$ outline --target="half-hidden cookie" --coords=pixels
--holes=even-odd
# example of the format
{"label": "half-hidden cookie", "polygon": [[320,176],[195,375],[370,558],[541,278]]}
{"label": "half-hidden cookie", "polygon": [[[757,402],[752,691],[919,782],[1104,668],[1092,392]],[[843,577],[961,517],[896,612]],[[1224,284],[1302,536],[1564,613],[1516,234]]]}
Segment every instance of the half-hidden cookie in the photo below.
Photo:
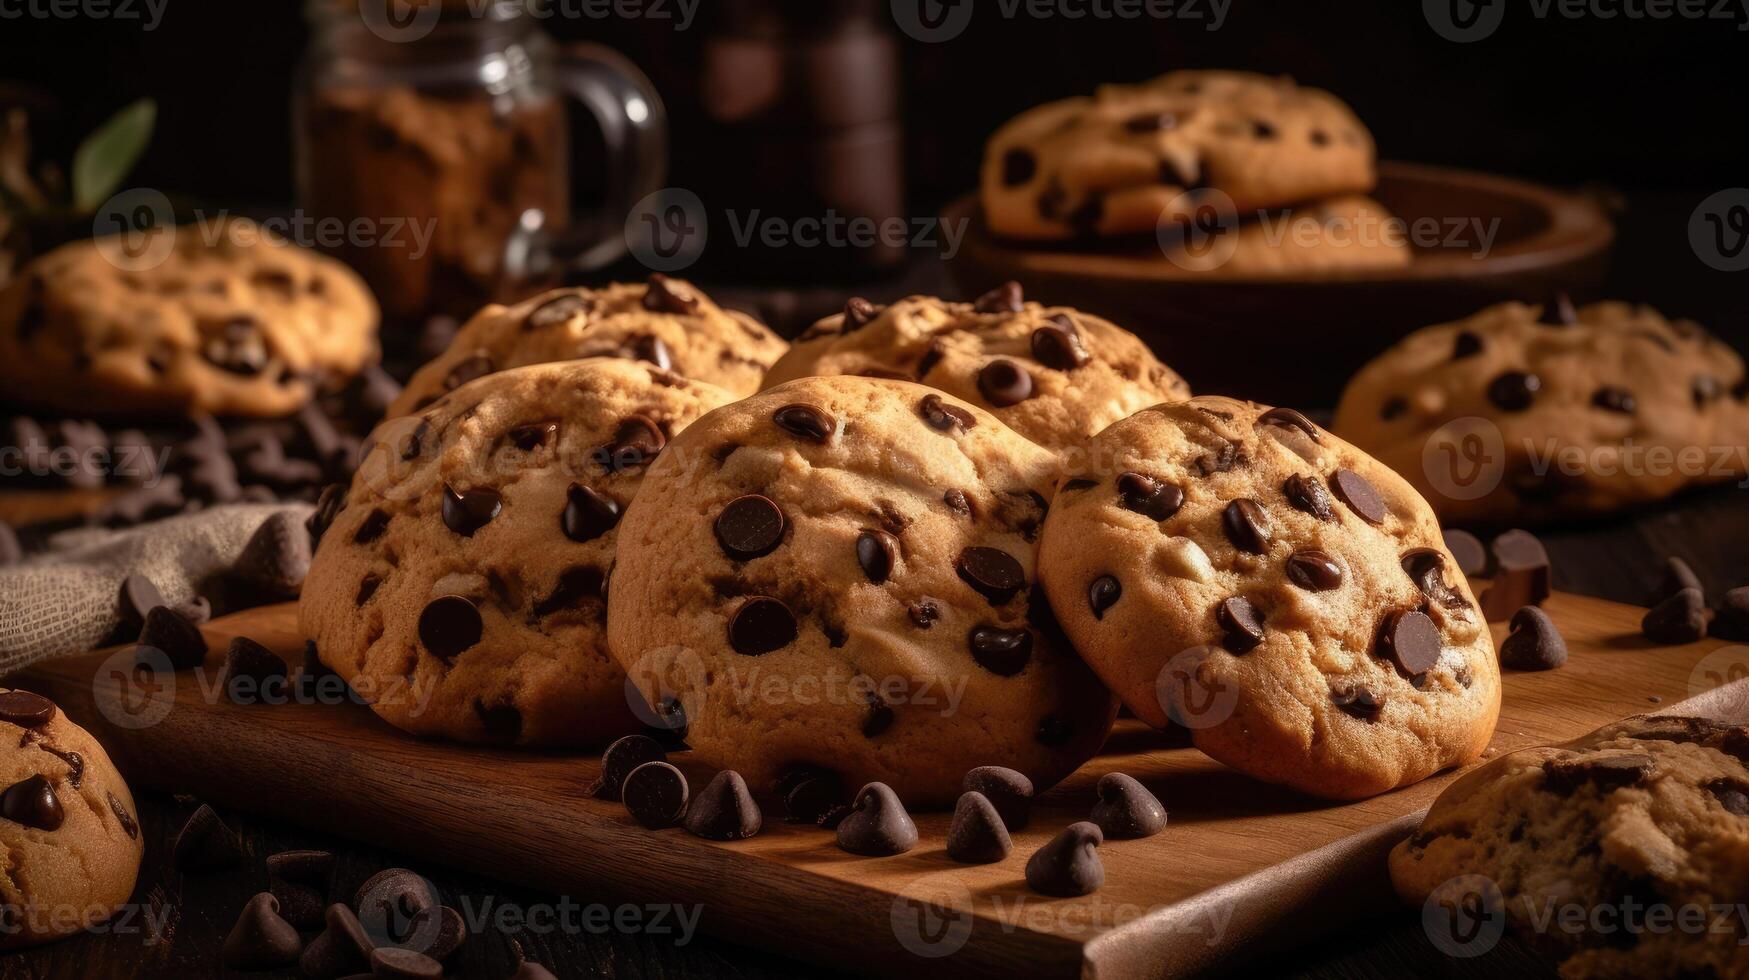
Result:
{"label": "half-hidden cookie", "polygon": [[912,380],[938,389],[990,412],[1016,431],[1045,447],[1062,448],[1079,444],[1109,424],[1146,406],[1189,397],[1189,388],[1179,376],[1158,361],[1141,339],[1109,322],[1074,309],[1024,302],[1020,285],[1010,282],[967,305],[916,295],[881,308],[855,298],[841,314],[824,319],[804,333],[766,377],[767,388],[804,376],[851,375]]}
{"label": "half-hidden cookie", "polygon": [[1442,793],[1413,835],[1393,849],[1389,864],[1394,885],[1404,900],[1428,907],[1445,906],[1455,918],[1454,931],[1504,916],[1504,923],[1557,961],[1564,979],[1646,976],[1729,977],[1749,974],[1741,901],[1749,891],[1749,729],[1695,717],[1637,716],[1564,744],[1516,751],[1463,776]]}
{"label": "half-hidden cookie", "polygon": [[1389,470],[1295,412],[1221,398],[1201,397],[1145,410],[1101,432],[1086,451],[1092,467],[1065,474],[1040,541],[1040,575],[1060,622],[1080,653],[1137,716],[1160,728],[1172,720],[1191,728],[1196,747],[1236,769],[1319,796],[1357,798],[1402,786],[1478,756],[1493,731],[1501,695],[1491,635],[1425,501]]}
{"label": "half-hidden cookie", "polygon": [[1607,301],[1579,308],[1561,299],[1544,307],[1509,302],[1490,307],[1465,320],[1417,330],[1360,370],[1348,383],[1333,423],[1339,432],[1408,479],[1447,521],[1528,522],[1607,511],[1662,499],[1690,485],[1740,478],[1749,470],[1749,409],[1744,402],[1744,365],[1737,353],[1689,320],[1669,320],[1647,307]]}
{"label": "half-hidden cookie", "polygon": [[1056,471],[1055,458],[982,410],[935,390],[907,382],[848,377],[800,379],[711,413],[688,428],[655,463],[620,525],[620,549],[609,597],[609,648],[654,708],[685,717],[687,742],[702,761],[741,772],[756,792],[786,787],[797,773],[835,773],[844,797],[872,781],[889,785],[908,806],[951,806],[968,771],[982,765],[1010,766],[1044,789],[1096,752],[1115,717],[1115,701],[1061,637],[1034,579],[1033,551]]}
{"label": "half-hidden cookie", "polygon": [[981,179],[983,211],[992,232],[1005,237],[1042,240],[1154,233],[1160,222],[1191,218],[1197,192],[1212,189],[1225,194],[1241,215],[1371,190],[1377,178],[1372,137],[1348,107],[1325,91],[1298,87],[1290,79],[1227,71],[1180,71],[1137,85],[1107,85],[1091,97],[1065,99],[1029,109],[999,129],[987,145]]}
{"label": "half-hidden cookie", "polygon": [[615,554],[616,527],[651,462],[677,433],[705,412],[734,400],[723,390],[626,359],[589,359],[515,368],[463,386],[420,413],[381,424],[340,509],[322,535],[303,589],[298,618],[305,637],[315,642],[322,662],[346,679],[386,720],[414,734],[527,745],[591,745],[635,729],[621,671],[606,654],[604,639],[605,588]]}
{"label": "half-hidden cookie", "polygon": [[1275,212],[1227,215],[1214,208],[1200,212],[1196,223],[1159,236],[1158,241],[1167,260],[1176,267],[1199,275],[1235,278],[1264,278],[1281,275],[1406,267],[1413,259],[1405,227],[1380,203],[1356,194]]}
{"label": "half-hidden cookie", "polygon": [[513,306],[489,305],[476,314],[460,330],[446,351],[417,371],[387,412],[391,416],[414,413],[446,392],[479,376],[517,366],[590,357],[616,357],[643,362],[744,396],[757,390],[767,369],[782,355],[788,345],[767,327],[743,313],[718,307],[699,288],[657,273],[644,283],[615,283],[597,289],[569,288],[550,291]]}
{"label": "half-hidden cookie", "polygon": [[0,949],[33,945],[69,935],[109,919],[131,896],[145,845],[130,791],[99,743],[43,697],[24,691],[0,689],[0,843],[5,846],[7,867],[0,884]]}
{"label": "half-hidden cookie", "polygon": [[102,416],[288,415],[322,390],[334,389],[377,357],[377,305],[360,278],[343,264],[280,239],[245,219],[229,219],[223,223],[154,230],[142,238],[114,236],[68,244],[33,261],[0,294],[0,384],[9,400],[40,410]]}

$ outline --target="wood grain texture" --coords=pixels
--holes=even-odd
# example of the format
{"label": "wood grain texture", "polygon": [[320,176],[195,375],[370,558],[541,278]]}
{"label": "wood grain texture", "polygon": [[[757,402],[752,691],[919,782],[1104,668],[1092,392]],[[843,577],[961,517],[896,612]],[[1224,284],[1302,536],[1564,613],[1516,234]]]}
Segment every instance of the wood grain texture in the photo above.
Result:
{"label": "wood grain texture", "polygon": [[[908,855],[866,860],[838,852],[829,833],[783,824],[769,806],[765,832],[751,841],[716,845],[674,830],[651,833],[634,824],[618,805],[585,795],[600,766],[593,757],[499,751],[415,740],[394,730],[357,704],[235,706],[215,698],[217,652],[233,635],[248,634],[296,662],[301,646],[290,605],[253,610],[209,624],[210,668],[146,690],[101,653],[40,667],[21,684],[47,693],[102,740],[132,782],[302,821],[316,828],[532,886],[609,900],[701,903],[705,930],[832,965],[934,974],[1009,971],[1058,976],[1183,975],[1299,940],[1339,915],[1354,915],[1383,896],[1382,855],[1451,778],[1450,774],[1371,800],[1336,805],[1262,785],[1216,764],[1171,735],[1120,724],[1100,757],[1042,798],[1008,861],[978,868],[953,864],[944,854],[947,813],[917,814],[922,843]],[[1541,674],[1508,673],[1503,717],[1490,754],[1574,736],[1628,714],[1667,709],[1712,685],[1697,667],[1719,642],[1661,649],[1637,637],[1641,609],[1561,594],[1547,604],[1574,652],[1565,669]],[[1086,816],[1096,778],[1113,769],[1128,772],[1155,790],[1171,811],[1171,825],[1154,839],[1105,844],[1106,887],[1087,899],[1058,900],[1032,895],[1022,881],[1025,859],[1062,826]],[[697,787],[710,773],[680,754],[677,761]]]}

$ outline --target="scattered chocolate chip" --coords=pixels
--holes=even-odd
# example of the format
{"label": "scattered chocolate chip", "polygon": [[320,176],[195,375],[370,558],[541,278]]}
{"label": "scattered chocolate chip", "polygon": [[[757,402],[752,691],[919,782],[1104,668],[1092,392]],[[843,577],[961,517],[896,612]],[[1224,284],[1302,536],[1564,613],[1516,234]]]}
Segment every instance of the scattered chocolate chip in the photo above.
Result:
{"label": "scattered chocolate chip", "polygon": [[605,534],[616,526],[621,516],[621,506],[611,497],[584,484],[571,484],[567,494],[567,502],[561,516],[561,525],[565,535],[573,541],[588,542]]}
{"label": "scattered chocolate chip", "polygon": [[884,783],[870,782],[858,792],[853,802],[851,811],[843,816],[836,829],[837,847],[849,853],[865,856],[888,856],[904,853],[916,845],[918,838],[917,828],[894,791]]}
{"label": "scattered chocolate chip", "polygon": [[29,729],[39,728],[52,720],[56,712],[55,704],[48,699],[32,692],[21,690],[11,690],[0,693],[0,721]]}
{"label": "scattered chocolate chip", "polygon": [[1105,612],[1119,601],[1123,592],[1121,583],[1115,576],[1107,574],[1095,578],[1088,587],[1088,599],[1091,610],[1096,620],[1102,619]]}
{"label": "scattered chocolate chip", "polygon": [[957,862],[971,864],[987,864],[1004,860],[1012,852],[1012,839],[1000,815],[990,800],[978,791],[966,791],[957,800],[947,837],[946,851],[949,858]]}
{"label": "scattered chocolate chip", "polygon": [[697,312],[698,300],[694,297],[685,295],[675,290],[673,280],[661,273],[652,273],[642,302],[643,308],[656,312],[680,315],[687,315]]}
{"label": "scattered chocolate chip", "polygon": [[1749,587],[1738,587],[1727,592],[1721,602],[1712,626],[1713,634],[1723,639],[1749,643]]}
{"label": "scattered chocolate chip", "polygon": [[1135,472],[1126,472],[1120,475],[1116,483],[1120,506],[1158,521],[1163,521],[1174,515],[1183,505],[1184,492],[1178,487]]}
{"label": "scattered chocolate chip", "polygon": [[227,649],[220,679],[220,686],[232,703],[246,705],[260,702],[265,688],[273,681],[284,682],[288,674],[285,661],[263,645],[247,637],[237,636],[232,639]]}
{"label": "scattered chocolate chip", "polygon": [[965,548],[956,559],[955,566],[960,578],[982,595],[993,605],[1000,605],[1009,601],[1026,583],[1024,568],[1018,560],[1000,549],[974,546]]}
{"label": "scattered chocolate chip", "polygon": [[1444,545],[1456,561],[1458,569],[1467,576],[1479,576],[1484,574],[1488,567],[1488,553],[1481,540],[1469,532],[1455,529],[1443,529],[1442,534]]}
{"label": "scattered chocolate chip", "polygon": [[757,835],[762,827],[762,815],[742,776],[730,769],[717,773],[698,796],[691,801],[684,822],[685,828],[694,835],[708,840],[725,841],[743,840]]}
{"label": "scattered chocolate chip", "polygon": [[1482,338],[1478,335],[1469,331],[1461,331],[1456,335],[1452,357],[1453,360],[1463,360],[1481,353],[1484,346]]}
{"label": "scattered chocolate chip", "polygon": [[1096,850],[1104,841],[1104,834],[1096,824],[1084,821],[1071,824],[1031,856],[1026,865],[1025,878],[1029,888],[1038,893],[1058,897],[1078,897],[1096,892],[1104,884],[1104,869]]}
{"label": "scattered chocolate chip", "polygon": [[165,599],[152,581],[144,575],[132,572],[123,579],[119,592],[119,613],[122,619],[124,635],[131,637],[137,636],[149,611],[154,608],[166,605]]}
{"label": "scattered chocolate chip", "polygon": [[750,656],[762,655],[782,648],[795,640],[799,632],[796,618],[787,605],[778,599],[766,596],[754,596],[744,601],[733,614],[728,629],[731,646],[739,653]]}
{"label": "scattered chocolate chip", "polygon": [[[467,934],[466,922],[458,911],[448,906],[438,906],[422,909],[413,916],[408,936],[418,937],[426,943],[423,954],[433,960],[441,962],[453,954],[465,941]],[[435,926],[435,935],[430,932]]]}
{"label": "scattered chocolate chip", "polygon": [[973,304],[974,312],[986,314],[1007,313],[1020,313],[1024,308],[1023,290],[1018,282],[1010,280],[978,297]]}
{"label": "scattered chocolate chip", "polygon": [[683,774],[675,767],[665,761],[651,761],[641,765],[626,775],[621,791],[622,798],[630,815],[646,828],[655,829],[670,827],[680,822],[686,810],[689,794],[687,783]]}
{"label": "scattered chocolate chip", "polygon": [[643,466],[654,460],[666,444],[666,437],[657,423],[646,415],[634,414],[623,420],[619,425],[611,442],[597,451],[596,457],[607,473],[623,472]]}
{"label": "scattered chocolate chip", "polygon": [[714,524],[715,534],[722,549],[730,558],[742,561],[754,559],[768,554],[776,548],[782,539],[786,524],[782,510],[770,499],[758,494],[747,494],[733,500],[723,508]]}
{"label": "scattered chocolate chip", "polygon": [[372,511],[360,524],[355,533],[353,539],[356,544],[368,544],[378,539],[387,528],[390,521],[390,515],[385,511],[378,509]]}
{"label": "scattered chocolate chip", "polygon": [[483,633],[483,621],[478,609],[469,598],[458,595],[446,595],[433,600],[424,607],[418,620],[417,629],[421,644],[432,654],[448,664],[480,641]]}
{"label": "scattered chocolate chip", "polygon": [[1259,425],[1277,426],[1299,430],[1314,442],[1322,442],[1320,429],[1302,413],[1294,409],[1277,407],[1269,410],[1261,415],[1258,420]]}
{"label": "scattered chocolate chip", "polygon": [[1047,367],[1063,371],[1073,370],[1087,363],[1090,357],[1072,320],[1062,313],[1049,318],[1050,322],[1035,329],[1030,338],[1030,346],[1034,359]]}
{"label": "scattered chocolate chip", "polygon": [[1390,613],[1382,622],[1376,645],[1375,656],[1393,661],[1404,676],[1411,677],[1424,673],[1438,662],[1442,646],[1438,628],[1429,616],[1419,611],[1409,610]]}
{"label": "scattered chocolate chip", "polygon": [[1364,686],[1351,687],[1332,688],[1331,697],[1334,704],[1345,713],[1362,721],[1375,722],[1381,715],[1385,699]]}
{"label": "scattered chocolate chip", "polygon": [[1324,521],[1334,520],[1333,500],[1321,481],[1316,476],[1296,475],[1288,477],[1283,486],[1283,494],[1295,508]]}
{"label": "scattered chocolate chip", "polygon": [[1541,380],[1537,375],[1519,371],[1507,371],[1498,376],[1489,383],[1487,393],[1489,400],[1503,411],[1520,412],[1529,409],[1541,387]]}
{"label": "scattered chocolate chip", "polygon": [[1569,796],[1583,786],[1593,785],[1603,792],[1639,784],[1654,768],[1653,760],[1648,756],[1638,754],[1548,759],[1543,765],[1545,789],[1561,796]]}
{"label": "scattered chocolate chip", "polygon": [[291,963],[299,957],[303,945],[296,928],[279,914],[280,904],[271,893],[262,892],[251,897],[222,945],[222,961],[227,968],[235,970],[262,970]]}
{"label": "scattered chocolate chip", "polygon": [[143,646],[155,648],[166,656],[175,671],[196,669],[204,663],[207,650],[206,643],[198,628],[185,617],[166,606],[159,606],[149,611],[137,641]]}
{"label": "scattered chocolate chip", "polygon": [[1291,555],[1286,564],[1286,575],[1293,584],[1309,591],[1327,591],[1341,586],[1344,575],[1342,566],[1327,553],[1316,550],[1304,550]]}
{"label": "scattered chocolate chip", "polygon": [[1354,512],[1370,523],[1377,525],[1383,523],[1389,512],[1381,496],[1371,482],[1352,470],[1342,469],[1333,474],[1332,487],[1336,495]]}
{"label": "scattered chocolate chip", "polygon": [[1266,554],[1273,534],[1273,526],[1266,513],[1256,501],[1246,498],[1240,498],[1229,503],[1223,513],[1223,527],[1228,538],[1237,549],[1254,554]]}
{"label": "scattered chocolate chip", "polygon": [[1537,606],[1525,606],[1515,613],[1510,624],[1511,633],[1500,645],[1500,660],[1502,665],[1515,670],[1538,671],[1558,668],[1566,663],[1568,651],[1563,638],[1550,617]]}
{"label": "scattered chocolate chip", "polygon": [[1037,172],[1037,162],[1035,156],[1028,150],[1017,148],[1006,150],[1002,159],[1002,178],[1004,186],[1011,187],[1023,184],[1031,180]]}
{"label": "scattered chocolate chip", "polygon": [[369,970],[369,957],[375,945],[362,927],[353,911],[344,903],[332,903],[325,911],[325,928],[304,951],[299,961],[300,968],[307,977],[328,980]]}
{"label": "scattered chocolate chip", "polygon": [[370,956],[371,976],[380,980],[441,980],[444,971],[442,965],[430,956],[410,949],[393,946],[383,946],[373,950]]}
{"label": "scattered chocolate chip", "polygon": [[496,517],[502,509],[502,497],[497,491],[487,488],[474,488],[459,493],[446,484],[443,489],[441,507],[442,519],[449,529],[462,536],[469,537]]}
{"label": "scattered chocolate chip", "polygon": [[667,754],[661,743],[646,735],[634,734],[621,737],[609,745],[602,755],[602,775],[593,789],[594,795],[602,799],[616,801],[621,800],[621,791],[625,778],[631,771],[648,762],[666,762]]}
{"label": "scattered chocolate chip", "polygon": [[836,423],[832,416],[823,410],[807,404],[792,404],[777,409],[773,415],[774,423],[796,437],[823,444],[830,440],[835,430]]}
{"label": "scattered chocolate chip", "polygon": [[1248,652],[1260,644],[1264,637],[1263,617],[1251,601],[1241,596],[1225,599],[1217,608],[1216,614],[1217,622],[1224,634],[1222,646],[1231,653],[1240,654]]}
{"label": "scattered chocolate chip", "polygon": [[898,551],[897,540],[890,534],[882,530],[866,529],[859,534],[855,544],[855,551],[858,563],[869,582],[879,585],[887,581],[896,565]]}
{"label": "scattered chocolate chip", "polygon": [[1489,622],[1504,621],[1524,605],[1540,605],[1551,593],[1551,568],[1546,550],[1538,539],[1527,531],[1515,529],[1495,537],[1488,548],[1493,558],[1494,578],[1481,597],[1482,610]]}
{"label": "scattered chocolate chip", "polygon": [[1034,388],[1033,379],[1019,363],[1007,358],[994,358],[979,371],[977,382],[979,390],[986,400],[996,407],[1007,407],[1020,403],[1032,395]]}
{"label": "scattered chocolate chip", "polygon": [[111,792],[106,792],[107,802],[111,811],[124,831],[132,839],[139,839],[139,824],[133,815],[129,813],[122,801]]}
{"label": "scattered chocolate chip", "polygon": [[1642,632],[1648,639],[1667,644],[1684,644],[1696,641],[1705,636],[1707,631],[1707,610],[1703,594],[1698,589],[1683,588],[1649,610],[1642,619]]}
{"label": "scattered chocolate chip", "polygon": [[928,598],[907,604],[907,615],[916,626],[922,629],[929,629],[940,616],[940,606],[933,600]]}
{"label": "scattered chocolate chip", "polygon": [[173,862],[177,869],[186,872],[208,872],[234,867],[241,861],[242,851],[238,839],[209,806],[202,804],[190,817],[178,834],[173,845]]}
{"label": "scattered chocolate chip", "polygon": [[1024,628],[1010,629],[980,624],[968,633],[968,643],[974,659],[980,666],[1000,676],[1013,676],[1024,670],[1030,660],[1033,646],[1032,632]]}
{"label": "scattered chocolate chip", "polygon": [[1003,825],[1008,829],[1016,832],[1025,828],[1030,820],[1030,810],[1035,788],[1030,779],[1016,770],[999,766],[981,766],[968,771],[962,782],[962,792],[976,792],[988,800],[999,815]]}
{"label": "scattered chocolate chip", "polygon": [[445,377],[443,384],[445,390],[452,390],[479,378],[494,372],[494,366],[490,357],[483,353],[477,353],[457,363]]}
{"label": "scattered chocolate chip", "polygon": [[1097,799],[1090,818],[1106,839],[1136,839],[1149,837],[1164,829],[1167,823],[1167,814],[1157,797],[1138,781],[1124,773],[1110,772],[1101,777],[1096,786]]}
{"label": "scattered chocolate chip", "polygon": [[1692,589],[1704,593],[1704,586],[1689,564],[1681,557],[1671,556],[1665,560],[1665,573],[1660,586],[1652,598],[1652,605],[1656,605],[1685,589]]}
{"label": "scattered chocolate chip", "polygon": [[1593,394],[1592,405],[1602,409],[1622,414],[1634,414],[1637,409],[1637,401],[1634,395],[1626,389],[1616,386],[1602,386]]}
{"label": "scattered chocolate chip", "polygon": [[54,831],[61,827],[65,819],[65,812],[52,784],[45,776],[37,774],[16,782],[0,793],[0,818],[32,828],[45,831]]}

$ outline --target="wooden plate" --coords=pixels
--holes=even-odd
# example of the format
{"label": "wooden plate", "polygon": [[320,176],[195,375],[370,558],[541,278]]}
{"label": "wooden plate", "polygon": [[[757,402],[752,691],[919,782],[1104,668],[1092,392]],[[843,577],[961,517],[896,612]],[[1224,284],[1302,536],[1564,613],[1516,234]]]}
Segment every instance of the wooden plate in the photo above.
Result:
{"label": "wooden plate", "polygon": [[[1399,337],[1415,328],[1460,318],[1487,304],[1512,299],[1541,302],[1559,290],[1585,300],[1602,284],[1614,231],[1601,205],[1589,198],[1502,176],[1415,164],[1385,162],[1374,197],[1412,227],[1432,229],[1407,267],[1251,278],[1194,273],[1167,261],[1152,243],[1086,251],[1018,247],[990,236],[973,194],[945,208],[943,220],[970,222],[965,239],[948,270],[968,295],[1010,278],[1023,282],[1029,297],[1102,315],[1140,334],[1201,393],[1236,395],[1275,404],[1333,405],[1348,375]],[[1474,246],[1481,236],[1468,231],[1465,244],[1441,247],[1453,225],[1472,228],[1493,229],[1487,249]]]}
{"label": "wooden plate", "polygon": [[[679,830],[646,831],[617,804],[592,798],[585,790],[600,773],[599,758],[582,754],[521,753],[413,739],[353,703],[234,705],[216,696],[217,670],[228,638],[244,633],[300,663],[294,606],[280,604],[221,618],[203,628],[213,651],[200,673],[134,677],[131,650],[116,660],[108,651],[46,663],[24,674],[20,685],[46,693],[101,741],[133,785],[186,793],[406,852],[414,867],[434,861],[562,893],[582,902],[678,903],[701,912],[704,930],[838,968],[883,975],[1184,976],[1292,942],[1388,902],[1384,858],[1454,773],[1371,799],[1341,804],[1313,799],[1252,781],[1171,738],[1126,720],[1110,737],[1102,754],[1040,799],[1008,860],[978,867],[955,864],[944,855],[948,813],[915,814],[922,841],[911,853],[875,860],[838,851],[829,832],[785,823],[769,803],[763,833],[735,844],[708,843]],[[1720,651],[1718,640],[1660,648],[1637,635],[1642,609],[1558,594],[1545,605],[1566,636],[1572,658],[1558,671],[1506,674],[1504,710],[1489,755],[1576,736],[1629,714],[1683,709],[1738,723],[1749,721],[1749,680],[1722,683],[1749,660],[1749,647]],[[1098,777],[1112,770],[1140,778],[1169,808],[1170,825],[1153,839],[1109,842],[1099,850],[1108,876],[1103,890],[1080,899],[1047,899],[1025,888],[1026,859],[1064,826],[1088,816]],[[672,757],[697,788],[711,772],[682,753]]]}

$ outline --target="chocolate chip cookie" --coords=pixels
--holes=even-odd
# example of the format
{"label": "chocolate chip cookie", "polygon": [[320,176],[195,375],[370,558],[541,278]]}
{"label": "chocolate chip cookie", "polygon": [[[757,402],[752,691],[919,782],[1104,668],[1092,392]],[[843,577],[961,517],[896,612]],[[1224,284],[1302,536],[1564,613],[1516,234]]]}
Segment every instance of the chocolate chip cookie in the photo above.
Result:
{"label": "chocolate chip cookie", "polygon": [[0,295],[0,384],[9,399],[38,410],[103,416],[288,415],[323,390],[335,388],[377,358],[377,306],[361,280],[344,265],[277,238],[250,221],[231,219],[219,224],[155,230],[140,239],[118,236],[69,244],[35,260]]}
{"label": "chocolate chip cookie", "polygon": [[1154,233],[1161,222],[1191,219],[1197,192],[1213,189],[1224,193],[1241,215],[1328,197],[1369,192],[1377,179],[1373,138],[1346,105],[1326,92],[1298,87],[1290,79],[1227,71],[1181,71],[1142,84],[1103,86],[1093,97],[1073,98],[1034,107],[1000,128],[987,145],[981,180],[983,211],[992,232],[1005,237],[1038,240]]}
{"label": "chocolate chip cookie", "polygon": [[635,729],[622,674],[609,658],[603,641],[606,581],[614,560],[617,525],[650,463],[685,426],[707,411],[734,400],[726,391],[636,361],[600,358],[513,368],[456,389],[419,414],[381,424],[337,512],[318,510],[321,538],[303,588],[299,624],[321,658],[390,722],[413,733],[521,745],[594,744]]}
{"label": "chocolate chip cookie", "polygon": [[30,692],[0,689],[0,842],[6,850],[6,873],[0,877],[0,950],[28,946],[66,936],[109,919],[131,897],[145,846],[130,791],[97,741],[44,698]]}
{"label": "chocolate chip cookie", "polygon": [[1148,409],[1110,427],[1091,442],[1082,469],[1067,471],[1045,525],[1039,556],[1040,576],[1063,627],[1080,652],[1138,717],[1160,728],[1173,721],[1191,728],[1196,746],[1222,762],[1260,778],[1328,798],[1357,798],[1402,786],[1479,755],[1492,733],[1499,706],[1500,682],[1488,628],[1429,508],[1402,479],[1294,411],[1220,398],[1201,397]]}
{"label": "chocolate chip cookie", "polygon": [[1389,868],[1397,890],[1407,902],[1442,904],[1476,918],[1504,913],[1506,924],[1558,961],[1562,978],[1669,977],[1733,977],[1749,973],[1749,932],[1740,903],[1749,891],[1749,728],[1693,717],[1637,716],[1568,743],[1514,752],[1462,777],[1443,792],[1413,835],[1392,851]]}
{"label": "chocolate chip cookie", "polygon": [[389,415],[409,415],[465,381],[511,367],[589,357],[618,357],[647,363],[743,396],[756,391],[767,369],[786,351],[787,343],[748,315],[716,306],[700,289],[657,273],[646,283],[615,283],[598,289],[570,288],[548,292],[514,306],[488,305],[465,324],[446,351],[418,370],[389,410]]}
{"label": "chocolate chip cookie", "polygon": [[1159,237],[1166,259],[1174,266],[1194,275],[1236,278],[1261,278],[1291,274],[1300,276],[1344,270],[1404,268],[1413,258],[1404,229],[1383,205],[1361,195],[1349,195],[1278,212],[1253,215],[1244,220],[1212,210],[1203,213],[1208,219]]}
{"label": "chocolate chip cookie", "polygon": [[756,791],[793,788],[795,779],[829,774],[845,795],[872,781],[888,784],[907,805],[952,805],[967,771],[986,764],[1013,767],[1044,789],[1096,752],[1115,714],[1115,701],[1063,640],[1035,583],[1033,553],[1056,470],[1054,458],[973,405],[921,385],[877,378],[801,378],[710,414],[684,432],[655,464],[620,526],[620,552],[609,597],[609,643],[614,656],[655,708],[686,723],[686,740],[706,763],[740,772]]}
{"label": "chocolate chip cookie", "polygon": [[1579,307],[1559,298],[1545,306],[1508,303],[1490,307],[1465,320],[1416,331],[1360,370],[1348,384],[1335,419],[1338,431],[1407,478],[1448,522],[1526,522],[1602,512],[1661,499],[1694,484],[1742,478],[1749,469],[1749,409],[1744,402],[1744,365],[1737,353],[1692,322],[1667,319],[1650,308],[1611,301]]}
{"label": "chocolate chip cookie", "polygon": [[1189,388],[1179,376],[1157,360],[1140,338],[1104,320],[1072,309],[1024,301],[1020,285],[1010,282],[967,304],[914,295],[883,308],[852,298],[843,313],[824,319],[804,333],[766,377],[768,388],[804,376],[849,375],[916,380],[987,410],[1011,428],[1043,446],[1060,449],[1080,443],[1113,422],[1146,406],[1189,397]]}

